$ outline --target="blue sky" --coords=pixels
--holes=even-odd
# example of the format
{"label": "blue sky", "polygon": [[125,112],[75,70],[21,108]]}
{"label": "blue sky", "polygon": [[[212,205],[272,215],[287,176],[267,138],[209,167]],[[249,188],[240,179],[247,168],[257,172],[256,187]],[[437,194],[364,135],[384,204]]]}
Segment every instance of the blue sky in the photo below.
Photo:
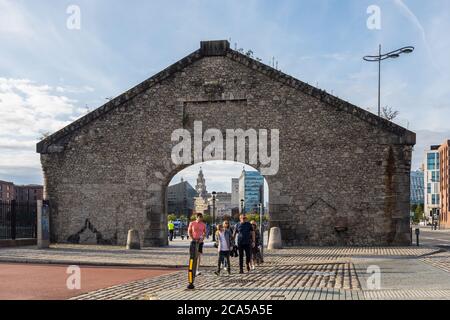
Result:
{"label": "blue sky", "polygon": [[[295,77],[326,90],[365,109],[375,112],[377,92],[377,65],[362,61],[361,56],[376,53],[379,42],[388,51],[408,44],[417,47],[414,53],[382,64],[382,105],[388,105],[401,112],[396,122],[418,133],[418,143],[415,150],[413,168],[418,168],[425,145],[442,143],[444,139],[450,137],[450,36],[450,2],[446,0],[425,1],[419,0],[376,0],[247,1],[243,0],[235,1],[120,1],[116,0],[80,1],[40,1],[0,0],[0,179],[22,183],[42,183],[38,153],[34,153],[36,140],[45,132],[53,132],[87,112],[102,105],[107,98],[116,96],[198,48],[201,39],[231,39],[231,47],[250,49],[267,64],[274,56],[281,70]],[[71,31],[65,26],[69,16],[66,12],[69,5],[78,5],[81,11],[81,29]],[[372,4],[381,8],[381,30],[369,30],[365,24],[369,16],[367,9]],[[228,181],[216,187],[229,190]]]}

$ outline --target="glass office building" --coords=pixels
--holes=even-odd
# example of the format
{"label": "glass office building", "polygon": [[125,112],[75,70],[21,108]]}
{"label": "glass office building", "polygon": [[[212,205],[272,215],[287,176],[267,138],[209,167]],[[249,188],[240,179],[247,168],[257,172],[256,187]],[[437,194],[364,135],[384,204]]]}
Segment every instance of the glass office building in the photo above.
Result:
{"label": "glass office building", "polygon": [[423,205],[424,203],[424,173],[421,169],[416,171],[412,171],[411,173],[410,180],[410,203],[413,204],[419,205],[419,204]]}
{"label": "glass office building", "polygon": [[264,178],[259,172],[255,171],[247,171],[243,170],[239,179],[239,195],[240,199],[244,199],[244,212],[247,213],[253,212],[258,210],[258,206],[260,203],[264,204]]}

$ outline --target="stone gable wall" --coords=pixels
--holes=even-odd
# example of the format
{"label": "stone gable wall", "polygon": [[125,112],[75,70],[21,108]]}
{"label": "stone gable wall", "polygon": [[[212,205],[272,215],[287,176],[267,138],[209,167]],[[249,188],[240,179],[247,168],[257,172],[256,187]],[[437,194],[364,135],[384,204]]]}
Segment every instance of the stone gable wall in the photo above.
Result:
{"label": "stone gable wall", "polygon": [[52,240],[59,242],[81,242],[85,239],[99,243],[125,245],[128,228],[138,229],[144,245],[158,246],[167,244],[165,190],[172,177],[185,167],[173,165],[170,157],[173,144],[170,139],[173,130],[179,128],[192,129],[193,121],[203,121],[203,131],[209,128],[228,129],[280,129],[280,168],[277,175],[268,176],[270,224],[281,228],[284,245],[406,245],[410,243],[409,226],[409,177],[412,146],[406,144],[398,135],[373,125],[347,112],[340,110],[225,56],[205,56],[153,86],[67,136],[53,147],[60,152],[41,154],[47,194],[52,208],[51,223]]}

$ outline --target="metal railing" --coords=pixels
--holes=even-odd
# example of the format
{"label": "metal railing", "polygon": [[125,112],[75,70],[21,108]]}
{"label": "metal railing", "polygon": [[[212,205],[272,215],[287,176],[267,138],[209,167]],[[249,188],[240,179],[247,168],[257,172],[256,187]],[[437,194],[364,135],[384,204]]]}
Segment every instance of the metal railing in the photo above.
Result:
{"label": "metal railing", "polygon": [[14,200],[6,202],[0,202],[0,239],[9,239],[13,240],[17,239],[36,238],[37,232],[37,202],[18,202]]}

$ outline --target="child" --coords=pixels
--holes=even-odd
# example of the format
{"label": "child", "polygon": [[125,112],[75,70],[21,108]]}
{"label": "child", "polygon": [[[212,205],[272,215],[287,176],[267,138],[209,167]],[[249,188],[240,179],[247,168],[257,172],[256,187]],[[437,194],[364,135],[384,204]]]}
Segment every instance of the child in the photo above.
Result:
{"label": "child", "polygon": [[219,255],[218,256],[218,267],[216,272],[215,270],[215,274],[218,275],[220,274],[221,266],[226,259],[227,264],[227,268],[228,274],[231,274],[230,261],[230,252],[232,244],[232,235],[230,230],[224,228],[222,224],[217,225],[216,238],[216,242],[218,250]]}

